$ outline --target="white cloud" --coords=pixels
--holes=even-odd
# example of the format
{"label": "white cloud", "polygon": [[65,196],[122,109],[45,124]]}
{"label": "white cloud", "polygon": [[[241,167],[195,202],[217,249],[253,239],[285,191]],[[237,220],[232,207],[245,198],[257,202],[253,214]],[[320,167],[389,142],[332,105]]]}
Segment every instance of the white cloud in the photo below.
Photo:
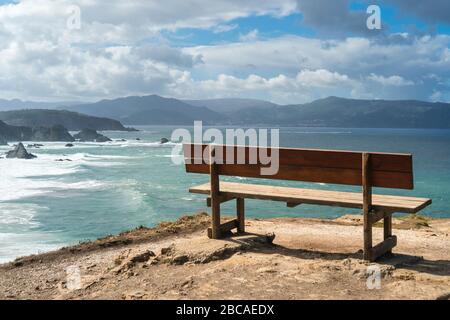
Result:
{"label": "white cloud", "polygon": [[[269,78],[280,74],[293,77],[300,73],[306,79],[303,83],[306,88],[309,79],[320,80],[325,84],[327,79],[334,79],[336,74],[348,77],[339,79],[337,87],[341,87],[341,90],[328,90],[325,85],[323,90],[311,92],[309,96],[316,98],[332,94],[358,98],[417,99],[428,99],[434,89],[449,90],[449,82],[441,79],[447,79],[450,72],[450,62],[447,58],[448,47],[450,43],[450,35],[436,35],[409,39],[405,42],[372,40],[358,37],[339,40],[326,40],[307,38],[296,36],[284,36],[272,39],[189,48],[182,50],[191,54],[201,54],[204,64],[193,67],[192,74],[197,78],[203,78],[213,74],[230,74],[243,78],[251,74],[264,75]],[[425,75],[435,74],[433,78]]]}
{"label": "white cloud", "polygon": [[[203,61],[200,54],[189,54],[178,48],[171,48],[160,34],[160,30],[174,30],[178,28],[204,28],[219,32],[228,31],[238,26],[226,24],[231,20],[252,15],[271,15],[279,17],[292,13],[296,8],[295,0],[283,0],[275,2],[266,0],[248,0],[244,2],[236,0],[218,0],[205,5],[203,0],[184,1],[180,0],[171,0],[170,4],[157,0],[138,0],[125,2],[120,0],[105,1],[93,0],[22,0],[18,4],[0,5],[0,96],[7,98],[47,99],[52,98],[91,98],[153,92],[162,93],[179,81],[186,71]],[[81,14],[81,30],[67,29],[67,21],[72,14],[69,9],[74,5],[79,6]]]}
{"label": "white cloud", "polygon": [[220,24],[222,25],[218,25],[213,28],[213,33],[222,33],[231,31],[236,29],[240,26],[237,24]]}
{"label": "white cloud", "polygon": [[201,53],[205,62],[205,67],[220,69],[227,68],[236,72],[235,68],[249,72],[251,68],[268,73],[289,73],[303,69],[326,69],[349,74],[366,75],[390,72],[405,77],[404,73],[413,74],[411,73],[427,74],[431,72],[441,73],[442,68],[450,69],[450,64],[446,59],[445,53],[450,42],[450,36],[438,36],[431,38],[420,38],[411,43],[402,44],[380,43],[376,41],[363,38],[349,38],[341,40],[324,40],[307,38],[295,36],[284,36],[274,39],[209,46],[203,46],[184,49],[190,53]]}
{"label": "white cloud", "polygon": [[368,77],[368,79],[383,85],[384,86],[410,86],[414,85],[414,81],[406,80],[402,77],[397,75],[386,77],[372,73]]}
{"label": "white cloud", "polygon": [[436,102],[441,100],[442,98],[442,93],[438,91],[435,91],[431,94],[430,99],[431,101]]}
{"label": "white cloud", "polygon": [[262,77],[258,75],[252,74],[244,78],[240,78],[225,74],[218,75],[216,79],[200,80],[194,81],[189,73],[182,81],[178,82],[169,93],[176,96],[193,98],[216,97],[261,97],[282,103],[303,102],[308,101],[315,97],[320,91],[325,90],[331,94],[335,94],[338,92],[344,92],[348,95],[359,86],[358,82],[345,75],[322,69],[318,70],[303,70],[296,75],[291,77],[281,74],[268,78]]}
{"label": "white cloud", "polygon": [[[183,98],[199,98],[237,95],[258,98],[268,98],[277,102],[290,103],[302,102],[329,95],[382,98],[427,98],[440,91],[442,97],[448,96],[450,67],[450,36],[444,35],[417,37],[404,34],[401,41],[386,38],[382,41],[360,37],[332,40],[291,36],[260,40],[256,29],[242,37],[242,41],[184,48],[171,47],[160,31],[186,27],[208,29],[214,32],[226,32],[237,28],[232,19],[254,15],[266,15],[283,16],[296,11],[296,1],[286,0],[275,1],[249,0],[245,1],[217,0],[205,6],[203,0],[172,0],[170,6],[160,1],[113,1],[85,0],[76,1],[24,0],[17,4],[0,6],[0,98],[44,99],[94,99],[126,95],[155,93]],[[81,30],[71,30],[66,27],[69,5],[78,4],[81,9]]]}
{"label": "white cloud", "polygon": [[296,78],[299,84],[306,87],[328,87],[339,86],[343,87],[346,85],[351,85],[356,83],[355,81],[350,79],[347,75],[342,75],[336,72],[331,72],[327,70],[323,69],[313,71],[311,70],[304,70],[299,73]]}
{"label": "white cloud", "polygon": [[257,40],[259,35],[259,31],[256,29],[255,29],[245,34],[240,36],[239,40],[245,42],[247,41],[252,42],[250,41],[255,41]]}
{"label": "white cloud", "polygon": [[90,24],[94,23],[127,27],[132,26],[136,28],[143,25],[149,30],[155,30],[185,28],[209,28],[228,21],[253,15],[271,15],[279,17],[289,15],[297,10],[296,0],[282,0],[278,1],[262,0],[215,0],[207,4],[202,0],[193,0],[189,1],[177,0],[172,0],[168,3],[157,0],[137,0],[124,2],[120,0],[103,1],[97,0],[21,0],[18,4],[4,5],[0,7],[0,16],[2,21],[10,21],[31,18],[39,23],[41,20],[48,19],[50,23],[61,19],[65,26],[66,18],[70,15],[69,8],[74,5],[80,7],[83,24]]}

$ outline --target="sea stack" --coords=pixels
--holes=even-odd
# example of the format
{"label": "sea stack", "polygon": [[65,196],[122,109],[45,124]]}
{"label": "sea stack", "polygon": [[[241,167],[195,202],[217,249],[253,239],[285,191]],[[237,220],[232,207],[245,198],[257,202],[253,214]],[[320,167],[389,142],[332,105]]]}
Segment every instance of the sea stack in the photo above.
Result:
{"label": "sea stack", "polygon": [[31,159],[36,158],[36,156],[32,154],[27,152],[27,151],[22,143],[19,143],[15,148],[15,149],[8,152],[6,156],[6,158],[11,159],[11,158],[24,159]]}
{"label": "sea stack", "polygon": [[112,141],[112,140],[105,136],[101,134],[97,133],[97,131],[92,129],[83,129],[83,130],[79,132],[80,133],[74,135],[74,138],[82,142],[105,142]]}

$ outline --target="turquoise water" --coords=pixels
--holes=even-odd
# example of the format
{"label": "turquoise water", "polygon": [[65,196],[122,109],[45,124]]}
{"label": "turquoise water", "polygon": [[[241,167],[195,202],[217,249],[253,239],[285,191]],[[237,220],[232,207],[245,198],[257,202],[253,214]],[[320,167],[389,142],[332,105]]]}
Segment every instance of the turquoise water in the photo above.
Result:
{"label": "turquoise water", "polygon": [[[15,160],[0,159],[0,263],[20,256],[50,250],[66,245],[115,233],[142,225],[151,226],[163,220],[173,220],[183,215],[206,210],[204,197],[187,193],[189,186],[209,181],[207,176],[186,174],[183,166],[175,166],[170,159],[174,144],[162,145],[157,144],[161,137],[170,137],[173,127],[139,127],[140,132],[105,132],[112,139],[128,139],[105,144],[89,143],[75,143],[75,148],[65,148],[63,143],[44,143],[44,148],[29,150],[39,157],[33,160]],[[342,149],[414,153],[415,191],[381,190],[386,193],[428,197],[433,198],[433,205],[423,212],[434,217],[450,217],[449,201],[450,197],[450,130],[431,130],[282,128],[280,132],[280,145],[288,147]],[[248,201],[246,211],[249,217],[302,216],[332,218],[357,211],[346,209],[312,206],[303,206],[289,210],[283,203]],[[314,184],[313,188],[355,190],[356,188]],[[274,185],[311,186],[311,184],[271,181]],[[224,212],[233,213],[233,204],[225,204]],[[0,147],[1,154],[11,147]],[[69,159],[73,161],[60,162],[56,159]],[[248,178],[239,181],[254,181]]]}

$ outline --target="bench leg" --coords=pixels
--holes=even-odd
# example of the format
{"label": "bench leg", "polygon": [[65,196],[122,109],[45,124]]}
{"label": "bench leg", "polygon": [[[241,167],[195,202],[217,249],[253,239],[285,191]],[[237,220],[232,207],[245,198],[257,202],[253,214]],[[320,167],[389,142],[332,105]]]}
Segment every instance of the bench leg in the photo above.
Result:
{"label": "bench leg", "polygon": [[364,214],[364,260],[372,262],[386,254],[392,253],[392,248],[396,246],[397,242],[397,237],[392,235],[392,213],[384,214],[383,223],[384,241],[380,243],[375,246],[372,245],[372,228],[373,224],[378,220],[371,215],[375,215],[379,216],[380,213]]}
{"label": "bench leg", "polygon": [[221,235],[220,225],[221,221],[220,216],[220,202],[218,198],[216,197],[212,197],[211,209],[212,209],[212,228],[211,238],[214,239],[220,239]]}
{"label": "bench leg", "polygon": [[211,186],[210,193],[211,201],[212,219],[211,238],[215,239],[219,239],[221,237],[220,220],[220,206],[221,202],[220,197],[220,184],[219,177],[215,160],[216,155],[214,147],[210,147],[210,156],[209,160],[210,166],[210,188]]}
{"label": "bench leg", "polygon": [[[384,218],[383,226],[384,230],[384,239],[385,241],[392,237],[392,215],[389,215]],[[392,254],[392,248],[391,250],[389,250],[385,253]]]}
{"label": "bench leg", "polygon": [[237,218],[238,224],[238,228],[237,228],[239,233],[244,233],[245,231],[245,205],[244,198],[237,198],[236,200]]}
{"label": "bench leg", "polygon": [[372,258],[372,224],[370,220],[369,212],[365,211],[364,214],[364,243],[364,248],[363,259],[369,261],[373,261]]}

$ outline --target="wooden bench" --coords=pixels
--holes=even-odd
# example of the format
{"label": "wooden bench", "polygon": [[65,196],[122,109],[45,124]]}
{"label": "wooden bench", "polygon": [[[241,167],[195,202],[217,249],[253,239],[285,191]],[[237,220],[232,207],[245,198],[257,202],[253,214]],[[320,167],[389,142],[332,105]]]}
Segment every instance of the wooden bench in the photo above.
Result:
{"label": "wooden bench", "polygon": [[[258,158],[256,162],[249,161],[251,152],[268,152],[269,156],[274,149],[261,150],[257,147],[184,144],[184,155],[187,173],[210,174],[210,182],[190,188],[188,192],[207,195],[207,205],[212,208],[212,227],[208,229],[208,237],[215,239],[221,238],[225,233],[236,228],[240,232],[245,232],[245,216],[244,199],[255,199],[285,202],[289,208],[304,204],[310,204],[362,209],[364,218],[364,260],[373,261],[384,254],[390,253],[397,243],[397,238],[392,233],[392,213],[416,213],[431,204],[431,199],[399,196],[372,194],[372,187],[400,189],[414,189],[413,177],[412,154],[402,154],[323,150],[314,150],[279,148],[279,170],[274,176],[261,175],[261,168],[268,166]],[[345,185],[362,186],[362,193],[285,187],[227,182],[219,182],[219,175],[254,178],[273,179]],[[236,199],[237,219],[221,224],[220,217],[220,204]],[[384,241],[375,246],[372,245],[372,226],[382,219],[384,224]],[[234,157],[239,154],[245,158],[245,162],[235,162],[229,165],[228,154]],[[210,157],[197,156],[199,150]]]}

